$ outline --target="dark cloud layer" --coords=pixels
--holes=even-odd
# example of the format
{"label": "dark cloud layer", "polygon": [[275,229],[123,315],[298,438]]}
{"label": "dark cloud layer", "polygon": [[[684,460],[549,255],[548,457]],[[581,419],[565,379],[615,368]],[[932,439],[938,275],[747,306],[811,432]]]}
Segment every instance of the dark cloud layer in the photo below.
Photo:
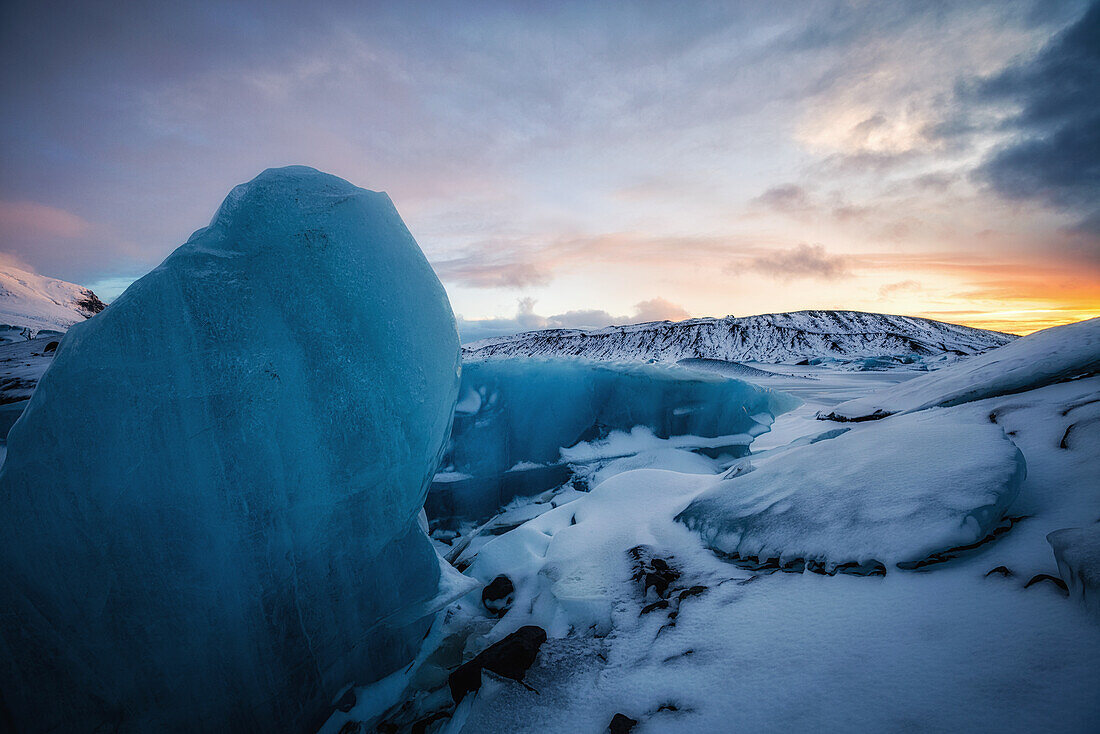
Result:
{"label": "dark cloud layer", "polygon": [[1100,238],[1100,114],[1100,1],[1092,4],[1079,20],[1057,36],[1032,59],[1009,68],[975,85],[970,94],[975,99],[988,104],[1016,104],[1020,109],[1007,123],[1015,133],[1015,140],[995,151],[976,171],[976,175],[990,184],[1000,194],[1011,199],[1031,199],[1083,212],[1081,229]]}

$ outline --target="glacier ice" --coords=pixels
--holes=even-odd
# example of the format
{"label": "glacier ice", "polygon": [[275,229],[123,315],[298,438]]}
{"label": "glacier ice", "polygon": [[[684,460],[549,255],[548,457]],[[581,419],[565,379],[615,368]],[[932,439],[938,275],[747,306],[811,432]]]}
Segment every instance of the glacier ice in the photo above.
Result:
{"label": "glacier ice", "polygon": [[972,411],[949,410],[894,418],[809,445],[793,448],[709,489],[698,497],[676,518],[700,534],[709,547],[740,559],[778,559],[781,563],[802,560],[829,571],[846,564],[909,564],[919,562],[938,552],[979,542],[994,530],[1017,495],[1027,472],[1023,455],[998,426]]}
{"label": "glacier ice", "polygon": [[823,418],[854,421],[872,419],[898,413],[914,412],[936,406],[952,406],[992,397],[1023,392],[1061,381],[1100,373],[1100,317],[1039,331],[980,355],[866,396],[842,403]]}
{"label": "glacier ice", "polygon": [[447,295],[388,197],[305,167],[269,170],[231,192],[212,221],[95,318],[72,326],[10,438],[0,479],[0,586],[4,610],[0,623],[0,684],[7,713],[21,731],[302,730],[322,721],[331,698],[347,684],[378,679],[412,658],[427,624],[420,620],[439,590],[440,562],[416,520],[443,449],[459,384],[459,341]]}
{"label": "glacier ice", "polygon": [[579,465],[605,464],[618,458],[663,449],[691,450],[712,455],[743,455],[753,437],[767,430],[773,416],[796,406],[796,398],[730,378],[666,365],[527,358],[515,358],[465,364],[449,449],[443,463],[447,470],[438,475],[429,495],[427,508],[430,517],[488,517],[515,497],[535,494],[568,481]]}

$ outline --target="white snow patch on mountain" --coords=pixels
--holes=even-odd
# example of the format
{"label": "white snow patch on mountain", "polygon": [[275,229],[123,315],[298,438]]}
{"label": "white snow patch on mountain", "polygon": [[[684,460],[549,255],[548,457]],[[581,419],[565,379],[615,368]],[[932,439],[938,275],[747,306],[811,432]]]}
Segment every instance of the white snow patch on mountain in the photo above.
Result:
{"label": "white snow patch on mountain", "polygon": [[845,358],[908,355],[971,355],[1007,344],[1015,338],[1011,335],[914,317],[859,312],[818,310],[736,317],[691,319],[675,323],[666,321],[609,327],[592,331],[565,329],[537,331],[476,341],[462,347],[466,361],[516,356],[582,357],[595,360],[674,361],[697,358],[731,361],[790,362],[814,358]]}
{"label": "white snow patch on mountain", "polygon": [[87,319],[103,310],[106,306],[92,291],[82,286],[45,276],[0,262],[0,340],[9,341],[18,339],[22,330],[29,330],[29,336],[44,330],[63,332],[73,325]]}

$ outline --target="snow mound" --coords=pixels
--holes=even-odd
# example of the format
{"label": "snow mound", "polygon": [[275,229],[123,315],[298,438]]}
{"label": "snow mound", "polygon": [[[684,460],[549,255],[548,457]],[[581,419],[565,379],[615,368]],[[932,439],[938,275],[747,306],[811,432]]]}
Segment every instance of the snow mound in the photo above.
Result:
{"label": "snow mound", "polygon": [[33,334],[43,330],[64,331],[74,324],[79,323],[102,311],[106,306],[91,290],[68,282],[9,266],[0,266],[0,341],[14,340],[22,330],[26,329]]}
{"label": "snow mound", "polygon": [[441,604],[439,561],[417,518],[443,448],[460,380],[459,341],[446,293],[388,197],[305,167],[269,170],[231,192],[213,220],[97,317],[72,326],[8,440],[8,458],[0,473],[0,593],[6,611],[0,618],[4,702],[17,730],[32,731],[300,731],[316,727],[343,686],[379,678],[411,659],[427,624],[413,619]]}
{"label": "snow mound", "polygon": [[1100,621],[1100,522],[1087,528],[1072,528],[1059,530],[1048,534],[1047,539],[1053,549],[1059,569],[1059,573],[1072,595],[1082,602],[1092,615]]}
{"label": "snow mound", "polygon": [[516,497],[533,495],[568,481],[579,465],[601,464],[646,451],[669,449],[744,455],[753,437],[768,430],[774,416],[798,405],[796,398],[733,379],[672,366],[521,358],[466,364],[443,475],[433,485],[427,508],[432,519],[444,516],[480,517],[493,513]]}
{"label": "snow mound", "polygon": [[1061,381],[1100,373],[1100,317],[1082,322],[1046,329],[1021,338],[1002,347],[864,397],[842,403],[823,418],[844,421],[870,420],[892,414],[913,412],[936,406],[952,406],[986,398],[1023,392]]}
{"label": "snow mound", "polygon": [[778,559],[781,564],[801,560],[829,571],[848,564],[867,569],[876,564],[891,565],[917,563],[940,551],[976,543],[992,533],[1017,495],[1026,473],[1023,456],[998,426],[968,412],[945,411],[895,418],[879,425],[790,450],[778,458],[718,483],[697,498],[676,518],[698,532],[710,548],[739,559]]}

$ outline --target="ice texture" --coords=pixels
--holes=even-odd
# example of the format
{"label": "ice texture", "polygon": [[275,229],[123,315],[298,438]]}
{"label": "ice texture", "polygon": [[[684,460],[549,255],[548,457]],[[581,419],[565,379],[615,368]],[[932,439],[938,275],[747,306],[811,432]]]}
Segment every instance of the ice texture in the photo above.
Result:
{"label": "ice texture", "polygon": [[[491,514],[517,496],[531,495],[561,484],[573,475],[571,464],[613,459],[659,448],[744,454],[753,437],[767,430],[773,416],[797,406],[798,399],[734,379],[666,365],[518,358],[465,364],[449,450],[444,462],[448,470],[433,485],[428,504],[429,516],[483,516]],[[629,433],[638,426],[648,430]]]}
{"label": "ice texture", "polygon": [[838,420],[866,420],[898,413],[912,412],[936,406],[952,406],[996,396],[1023,392],[1061,381],[1100,373],[1100,317],[1039,331],[988,352],[861,398],[843,402],[824,418]]}
{"label": "ice texture", "polygon": [[922,561],[934,553],[978,542],[991,533],[1017,495],[1027,472],[1023,455],[998,426],[972,411],[954,410],[899,417],[792,450],[719,483],[695,499],[677,518],[702,536],[706,545],[730,556],[787,562],[799,559],[833,569],[842,564],[906,564]]}
{"label": "ice texture", "polygon": [[1078,599],[1096,619],[1100,621],[1100,521],[1086,528],[1067,528],[1050,533],[1047,538],[1053,549],[1058,566],[1059,574],[1066,583],[1071,595]]}
{"label": "ice texture", "polygon": [[323,722],[330,700],[347,684],[378,679],[412,658],[440,578],[438,559],[416,520],[445,443],[459,382],[459,341],[446,293],[388,197],[308,168],[271,169],[231,192],[212,221],[95,318],[72,326],[9,440],[7,461],[0,472],[0,661],[0,687],[10,720],[20,731],[301,731]]}

